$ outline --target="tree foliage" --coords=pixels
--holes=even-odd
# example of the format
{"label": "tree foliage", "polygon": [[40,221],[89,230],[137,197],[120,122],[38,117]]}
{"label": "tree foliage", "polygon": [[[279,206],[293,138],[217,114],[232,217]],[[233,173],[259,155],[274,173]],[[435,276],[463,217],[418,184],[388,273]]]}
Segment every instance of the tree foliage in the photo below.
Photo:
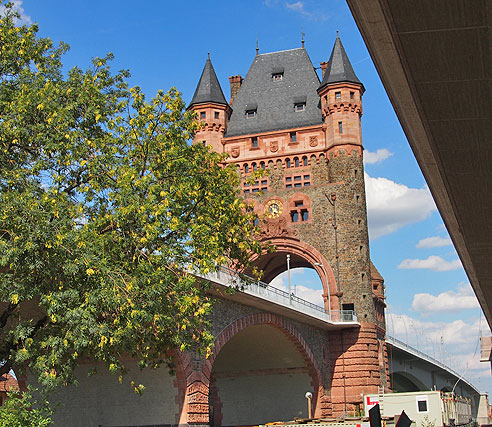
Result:
{"label": "tree foliage", "polygon": [[37,401],[33,399],[30,391],[21,394],[18,392],[10,392],[4,403],[0,408],[0,427],[47,427],[53,424],[51,417],[53,413],[47,401]]}
{"label": "tree foliage", "polygon": [[207,273],[222,264],[246,265],[250,254],[259,251],[252,220],[238,194],[239,176],[233,167],[224,165],[224,157],[201,145],[190,145],[190,139],[199,126],[191,112],[184,111],[184,103],[176,90],[160,92],[148,102],[138,87],[128,89],[126,72],[112,73],[109,66],[110,57],[96,58],[89,69],[72,68],[66,75],[62,71],[62,55],[68,49],[63,43],[56,47],[49,39],[37,37],[37,26],[16,26],[14,12],[8,6],[0,22],[0,302],[0,359],[5,361],[0,373],[27,367],[38,375],[40,383],[49,388],[73,380],[73,369],[82,357],[103,361],[112,372],[125,372],[122,359],[130,357],[139,361],[141,367],[158,365],[174,349],[196,348],[207,352],[212,342],[207,320],[212,303],[205,293],[206,283],[197,280],[194,273]]}

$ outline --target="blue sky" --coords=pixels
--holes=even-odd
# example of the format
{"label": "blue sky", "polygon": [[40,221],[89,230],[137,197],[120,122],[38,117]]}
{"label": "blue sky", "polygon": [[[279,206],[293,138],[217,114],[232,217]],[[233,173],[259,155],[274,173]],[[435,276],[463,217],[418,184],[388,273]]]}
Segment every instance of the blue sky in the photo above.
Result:
{"label": "blue sky", "polygon": [[[229,97],[229,75],[245,75],[254,57],[257,38],[261,53],[300,47],[301,31],[305,32],[306,48],[315,66],[328,59],[338,30],[356,73],[365,86],[362,121],[366,163],[366,182],[371,241],[370,250],[372,260],[385,279],[388,305],[388,330],[393,335],[440,357],[459,370],[468,365],[466,375],[483,391],[492,392],[492,380],[489,366],[478,362],[480,353],[477,344],[480,329],[487,335],[489,331],[460,263],[412,153],[345,1],[267,0],[199,2],[103,0],[75,2],[63,0],[15,0],[25,22],[38,22],[41,36],[48,36],[54,40],[67,42],[71,48],[64,61],[68,69],[75,65],[86,68],[92,58],[114,52],[114,69],[128,69],[132,72],[131,84],[140,86],[150,98],[158,89],[166,90],[173,86],[182,92],[185,100],[190,101],[209,51],[225,95]],[[305,273],[292,275],[299,282],[298,292],[308,298],[316,298],[317,278]],[[282,287],[282,277],[275,282]]]}

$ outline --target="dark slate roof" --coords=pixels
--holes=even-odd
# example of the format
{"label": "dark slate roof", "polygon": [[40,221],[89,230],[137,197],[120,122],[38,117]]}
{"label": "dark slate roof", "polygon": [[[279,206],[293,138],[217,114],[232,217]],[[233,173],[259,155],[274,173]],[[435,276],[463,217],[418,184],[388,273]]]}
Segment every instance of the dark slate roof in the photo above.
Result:
{"label": "dark slate roof", "polygon": [[228,104],[225,98],[216,74],[211,62],[210,57],[208,57],[203,70],[198,84],[191,102],[188,108],[196,104],[207,103]]}
{"label": "dark slate roof", "polygon": [[349,82],[361,84],[354,71],[339,37],[337,33],[337,36],[324,76],[323,80],[319,88],[321,88],[330,83]]}
{"label": "dark slate roof", "polygon": [[[227,128],[226,137],[313,125],[322,123],[322,117],[320,107],[320,99],[317,92],[320,82],[317,74],[305,49],[299,48],[285,51],[257,55],[254,60],[234,100],[232,107],[233,111]],[[257,116],[253,118],[247,118],[245,113],[251,105],[257,105]],[[293,104],[300,100],[306,101],[306,108],[302,111],[295,112]],[[276,73],[283,73],[282,80],[274,81],[271,76]]]}

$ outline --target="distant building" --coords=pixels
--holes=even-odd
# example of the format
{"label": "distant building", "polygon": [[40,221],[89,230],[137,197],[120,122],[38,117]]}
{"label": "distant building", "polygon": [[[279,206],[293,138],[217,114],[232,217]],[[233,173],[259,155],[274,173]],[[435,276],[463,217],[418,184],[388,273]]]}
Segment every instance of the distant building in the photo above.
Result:
{"label": "distant building", "polygon": [[0,376],[0,407],[4,402],[7,396],[7,393],[13,391],[19,391],[19,385],[15,377],[13,376],[9,373]]}

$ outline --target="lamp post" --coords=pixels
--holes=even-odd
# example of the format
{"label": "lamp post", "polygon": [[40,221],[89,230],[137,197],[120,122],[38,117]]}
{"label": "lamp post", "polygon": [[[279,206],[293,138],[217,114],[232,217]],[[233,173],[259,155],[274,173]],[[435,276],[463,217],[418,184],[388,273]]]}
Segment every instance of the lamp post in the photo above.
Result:
{"label": "lamp post", "polygon": [[312,402],[311,404],[312,398],[312,393],[308,391],[309,392],[306,392],[305,396],[308,402],[308,419],[311,419],[312,417]]}
{"label": "lamp post", "polygon": [[289,303],[292,304],[291,288],[291,284],[290,267],[290,254],[287,254],[287,263],[288,281],[288,287],[289,299]]}
{"label": "lamp post", "polygon": [[331,298],[331,294],[329,285],[328,278],[325,267],[324,266],[322,263],[314,262],[313,264],[316,266],[320,266],[322,269],[325,276],[326,284],[327,284],[328,304],[329,307],[328,307],[330,322],[332,319]]}

